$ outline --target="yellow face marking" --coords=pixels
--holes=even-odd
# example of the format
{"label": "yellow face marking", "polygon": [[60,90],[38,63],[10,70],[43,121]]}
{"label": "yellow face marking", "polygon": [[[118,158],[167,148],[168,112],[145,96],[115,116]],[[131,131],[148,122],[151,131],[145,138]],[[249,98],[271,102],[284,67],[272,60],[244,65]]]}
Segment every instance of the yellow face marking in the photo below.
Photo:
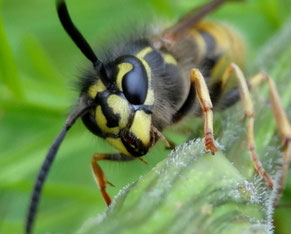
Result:
{"label": "yellow face marking", "polygon": [[107,89],[106,88],[105,86],[100,79],[97,82],[89,87],[88,92],[87,92],[89,97],[93,99],[95,98],[98,92],[101,92]]}
{"label": "yellow face marking", "polygon": [[136,57],[140,58],[144,58],[147,54],[153,51],[154,50],[150,47],[146,47],[140,51],[136,54]]}
{"label": "yellow face marking", "polygon": [[167,53],[164,53],[162,54],[164,59],[166,63],[170,64],[177,65],[177,61],[175,59],[172,55]]}
{"label": "yellow face marking", "polygon": [[117,86],[120,90],[121,92],[122,90],[122,80],[125,74],[132,70],[133,69],[133,65],[129,63],[122,63],[118,65],[119,70],[117,76],[117,81],[116,79]]}
{"label": "yellow face marking", "polygon": [[119,123],[119,128],[123,128],[127,125],[129,118],[131,110],[127,101],[119,96],[117,95],[110,95],[107,100],[108,104],[112,109],[114,113],[115,114],[119,114],[120,118]]}
{"label": "yellow face marking", "polygon": [[147,105],[153,105],[154,103],[154,94],[153,90],[149,88],[148,90],[147,97],[144,104]]}
{"label": "yellow face marking", "polygon": [[151,116],[150,114],[146,114],[144,111],[138,110],[140,111],[136,111],[132,124],[130,128],[130,132],[131,132],[142,141],[145,146],[148,146],[150,143],[150,138],[151,120]]}
{"label": "yellow face marking", "polygon": [[104,115],[100,106],[97,106],[96,111],[95,117],[97,125],[99,126],[102,131],[108,133],[117,134],[119,131],[119,127],[108,128],[107,125],[107,121],[105,116]]}
{"label": "yellow face marking", "polygon": [[127,150],[123,144],[120,138],[111,138],[109,137],[105,139],[119,151],[124,154],[128,156],[132,156]]}

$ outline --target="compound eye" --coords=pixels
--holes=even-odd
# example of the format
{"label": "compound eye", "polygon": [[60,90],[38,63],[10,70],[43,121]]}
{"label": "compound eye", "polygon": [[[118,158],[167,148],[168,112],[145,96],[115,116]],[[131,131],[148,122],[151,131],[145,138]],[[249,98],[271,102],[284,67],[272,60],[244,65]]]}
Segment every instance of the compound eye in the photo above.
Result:
{"label": "compound eye", "polygon": [[142,64],[134,64],[134,65],[133,69],[124,75],[122,82],[122,86],[123,92],[128,101],[132,104],[136,105],[140,105],[144,103],[146,98],[148,87],[148,82],[147,75],[145,69]]}

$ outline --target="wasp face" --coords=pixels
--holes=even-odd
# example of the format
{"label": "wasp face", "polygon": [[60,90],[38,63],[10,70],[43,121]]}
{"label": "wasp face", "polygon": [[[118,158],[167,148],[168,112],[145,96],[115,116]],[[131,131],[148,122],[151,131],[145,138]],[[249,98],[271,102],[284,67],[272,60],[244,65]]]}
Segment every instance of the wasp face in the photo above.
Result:
{"label": "wasp face", "polygon": [[116,148],[125,155],[138,157],[146,154],[149,148],[152,144],[151,129],[151,112],[153,105],[153,92],[150,86],[150,73],[144,61],[136,57],[128,55],[129,56],[123,56],[117,59],[110,68],[112,72],[112,76],[107,79],[108,83],[104,84],[103,79],[99,79],[88,88],[85,93],[89,99],[93,99],[94,107],[86,114],[82,118],[83,121],[87,128],[93,133],[104,138]]}

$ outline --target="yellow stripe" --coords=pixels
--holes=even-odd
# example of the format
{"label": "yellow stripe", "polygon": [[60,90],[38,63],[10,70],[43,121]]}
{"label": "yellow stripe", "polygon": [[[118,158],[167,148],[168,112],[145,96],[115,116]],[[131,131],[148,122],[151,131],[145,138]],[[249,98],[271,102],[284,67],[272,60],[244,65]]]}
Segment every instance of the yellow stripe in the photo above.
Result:
{"label": "yellow stripe", "polygon": [[140,58],[144,58],[147,54],[153,51],[154,50],[150,47],[146,47],[140,51],[136,54],[136,57]]}
{"label": "yellow stripe", "polygon": [[209,22],[201,22],[196,26],[198,30],[202,30],[205,31],[211,35],[214,39],[216,43],[216,47],[214,53],[217,54],[225,53],[227,50],[227,53],[230,59],[230,62],[234,62],[239,63],[240,66],[244,61],[244,46],[242,41],[235,31],[231,30],[227,25],[222,25]]}
{"label": "yellow stripe", "polygon": [[148,90],[146,99],[144,103],[144,105],[153,105],[154,103],[154,96],[153,91],[151,87],[151,69],[149,65],[146,60],[145,60],[142,58],[138,58],[143,64],[147,74],[148,80]]}
{"label": "yellow stripe", "polygon": [[106,90],[106,88],[100,79],[96,82],[96,83],[90,86],[87,93],[89,94],[87,95],[93,99],[95,98],[98,92],[102,92],[102,91]]}
{"label": "yellow stripe", "polygon": [[150,138],[151,120],[151,115],[139,110],[140,111],[136,111],[132,124],[130,128],[130,132],[131,132],[142,141],[145,146],[148,146],[150,142]]}
{"label": "yellow stripe", "polygon": [[97,124],[103,132],[105,132],[109,133],[116,134],[119,132],[119,127],[108,128],[107,125],[107,120],[102,111],[101,106],[98,106],[96,109],[95,119],[96,119]]}
{"label": "yellow stripe", "polygon": [[153,91],[151,87],[151,69],[149,65],[145,59],[144,58],[146,55],[153,51],[154,50],[150,47],[145,47],[145,48],[138,52],[136,56],[142,63],[143,64],[147,74],[148,80],[148,90],[146,99],[144,103],[144,105],[153,105],[154,103],[154,95]]}
{"label": "yellow stripe", "polygon": [[107,141],[122,153],[128,156],[132,156],[127,150],[123,144],[120,138],[111,138],[110,137],[106,138]]}
{"label": "yellow stripe", "polygon": [[131,111],[131,110],[128,103],[125,99],[120,97],[121,96],[116,95],[112,94],[114,95],[110,95],[107,100],[108,105],[112,108],[114,114],[120,116],[120,119],[118,125],[119,128],[123,128],[127,125]]}
{"label": "yellow stripe", "polygon": [[[231,62],[235,62],[241,66],[243,66],[244,62],[244,46],[242,41],[238,35],[232,30],[227,26],[209,22],[200,22],[194,27],[198,30],[204,31],[211,35],[215,41],[215,48],[212,55],[222,55],[215,65],[211,71],[211,84],[218,82],[222,79],[222,75],[227,67]],[[232,82],[227,82],[227,90],[233,88],[236,83],[230,84]],[[196,42],[198,40],[195,38]]]}
{"label": "yellow stripe", "polygon": [[129,63],[122,63],[118,65],[119,70],[117,76],[116,82],[118,87],[120,90],[121,92],[122,90],[122,80],[125,74],[132,70],[133,69],[133,65]]}
{"label": "yellow stripe", "polygon": [[175,59],[172,55],[167,53],[164,53],[162,54],[164,59],[166,63],[170,64],[177,65],[177,61]]}
{"label": "yellow stripe", "polygon": [[197,45],[198,54],[194,56],[198,57],[197,58],[197,61],[198,63],[204,59],[206,54],[206,46],[205,42],[203,38],[199,32],[197,30],[193,29],[190,33],[192,37],[193,37],[195,42]]}
{"label": "yellow stripe", "polygon": [[225,34],[221,29],[221,27],[216,24],[215,24],[208,22],[201,22],[196,26],[198,30],[204,31],[210,34],[215,41],[215,46],[216,44],[215,51],[213,51],[213,55],[214,54],[222,52],[217,50],[221,50],[221,46],[222,47],[228,46],[228,41]]}

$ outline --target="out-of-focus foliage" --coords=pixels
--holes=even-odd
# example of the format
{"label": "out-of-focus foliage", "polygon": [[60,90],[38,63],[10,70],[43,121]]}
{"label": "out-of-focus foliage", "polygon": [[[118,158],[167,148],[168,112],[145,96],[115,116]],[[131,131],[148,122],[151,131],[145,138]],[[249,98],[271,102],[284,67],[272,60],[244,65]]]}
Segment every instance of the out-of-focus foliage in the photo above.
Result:
{"label": "out-of-focus foliage", "polygon": [[[0,4],[0,144],[0,233],[22,232],[31,189],[37,172],[49,146],[60,129],[71,106],[79,94],[74,89],[74,84],[83,69],[90,65],[63,31],[57,18],[54,1],[48,0],[39,1],[35,0],[3,0]],[[79,228],[84,221],[106,209],[102,199],[91,175],[89,164],[92,152],[111,152],[115,150],[101,139],[96,139],[78,122],[68,135],[62,146],[45,186],[35,229],[40,232],[49,231],[70,232]],[[67,0],[73,19],[91,44],[101,49],[103,43],[119,34],[124,34],[139,21],[141,26],[150,24],[154,21],[173,22],[194,6],[206,1],[180,0],[173,1],[159,0],[155,1],[117,0],[106,1],[88,0]],[[252,62],[264,44],[274,35],[291,15],[291,5],[289,0],[257,0],[228,4],[208,17],[229,23],[243,35],[249,47],[248,66],[253,71],[261,70],[261,66],[253,67]],[[151,169],[138,161],[124,163],[116,163],[106,162],[102,163],[108,179],[117,186],[108,191],[114,195],[125,185],[144,174]],[[201,120],[194,119],[193,132],[187,134],[174,130],[166,131],[167,136],[178,144],[185,142],[195,130],[195,137],[201,136],[202,130]],[[287,233],[290,228],[290,209],[283,207],[276,211],[275,222],[278,233]],[[158,144],[144,159],[153,166],[168,154],[162,144]],[[281,204],[290,204],[291,185],[289,180]],[[259,131],[268,131],[268,122]],[[278,84],[280,91],[286,91],[283,84]]]}

